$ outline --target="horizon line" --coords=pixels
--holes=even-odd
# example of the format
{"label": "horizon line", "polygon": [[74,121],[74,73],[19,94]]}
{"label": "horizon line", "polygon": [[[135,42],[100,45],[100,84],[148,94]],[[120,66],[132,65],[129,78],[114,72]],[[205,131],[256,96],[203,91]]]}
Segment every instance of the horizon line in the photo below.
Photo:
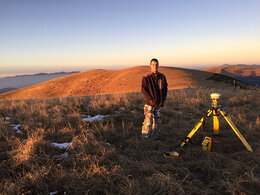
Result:
{"label": "horizon line", "polygon": [[[139,66],[149,66],[149,64],[147,65],[137,65],[127,66],[127,65],[123,67],[115,66],[106,66],[105,68],[103,67],[91,68],[87,68],[83,70],[60,70],[54,71],[56,70],[50,71],[34,71],[28,72],[30,71],[23,72],[9,73],[1,74],[0,72],[0,78],[12,77],[19,76],[33,76],[37,74],[44,74],[65,73],[78,72],[82,72],[91,70],[95,69],[112,70],[117,70],[134,67]],[[240,63],[242,64],[230,64],[214,65],[188,66],[184,66],[178,65],[180,66],[168,65],[159,65],[159,67],[171,67],[182,68],[199,70],[211,67],[230,66],[243,66],[241,65],[248,66],[260,66],[260,62],[259,64],[246,64]]]}

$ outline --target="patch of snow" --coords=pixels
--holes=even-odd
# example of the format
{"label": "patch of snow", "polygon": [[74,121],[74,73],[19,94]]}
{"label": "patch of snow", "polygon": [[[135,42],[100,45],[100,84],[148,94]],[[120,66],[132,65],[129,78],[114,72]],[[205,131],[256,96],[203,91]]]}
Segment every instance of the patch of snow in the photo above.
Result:
{"label": "patch of snow", "polygon": [[22,125],[18,124],[11,124],[14,130],[16,130],[17,133],[20,134],[22,133],[20,129],[18,128]]}
{"label": "patch of snow", "polygon": [[61,149],[65,149],[69,147],[70,144],[73,144],[69,142],[70,143],[57,143],[53,142],[55,143],[51,143],[52,146],[57,147]]}
{"label": "patch of snow", "polygon": [[99,121],[104,118],[109,116],[111,115],[97,115],[93,117],[89,116],[87,117],[89,118],[83,118],[84,121],[88,122]]}
{"label": "patch of snow", "polygon": [[58,193],[58,191],[53,191],[55,192],[50,192],[50,195],[54,195]]}
{"label": "patch of snow", "polygon": [[125,107],[122,107],[119,109],[124,110],[125,110]]}
{"label": "patch of snow", "polygon": [[5,117],[5,120],[10,120],[12,118],[10,117]]}
{"label": "patch of snow", "polygon": [[108,142],[104,142],[108,145],[112,145]]}
{"label": "patch of snow", "polygon": [[114,113],[121,113],[118,111],[114,111]]}

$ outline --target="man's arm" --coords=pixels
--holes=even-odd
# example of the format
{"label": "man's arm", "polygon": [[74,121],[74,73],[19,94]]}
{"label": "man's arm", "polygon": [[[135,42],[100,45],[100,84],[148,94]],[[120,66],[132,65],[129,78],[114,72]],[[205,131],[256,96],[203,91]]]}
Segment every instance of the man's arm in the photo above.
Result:
{"label": "man's arm", "polygon": [[143,76],[142,81],[141,87],[141,91],[142,93],[145,97],[146,98],[148,99],[151,104],[152,101],[152,95],[151,97],[147,84],[147,80],[146,82],[145,76]]}

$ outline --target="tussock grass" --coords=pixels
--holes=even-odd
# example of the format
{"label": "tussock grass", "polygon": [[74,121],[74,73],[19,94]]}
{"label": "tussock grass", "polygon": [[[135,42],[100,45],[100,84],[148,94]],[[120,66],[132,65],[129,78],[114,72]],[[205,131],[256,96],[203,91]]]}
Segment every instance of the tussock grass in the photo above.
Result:
{"label": "tussock grass", "polygon": [[[66,192],[70,194],[206,194],[257,194],[260,189],[259,179],[260,129],[259,105],[260,101],[259,90],[253,89],[247,90],[229,87],[224,89],[214,88],[203,88],[169,91],[165,106],[165,110],[160,139],[156,140],[140,141],[141,126],[144,118],[143,113],[144,100],[140,93],[136,93],[74,97],[13,100],[0,101],[0,191],[5,194],[46,194],[56,191],[60,194]],[[192,138],[194,145],[190,144],[185,148],[175,148],[207,111],[211,105],[209,95],[214,92],[221,92],[220,104],[253,148],[253,153],[248,152],[221,116],[220,119],[220,134],[217,138],[212,135],[212,118],[207,119],[205,132],[198,131]],[[212,153],[203,151],[200,144],[205,135],[211,136],[214,140]],[[176,150],[181,153],[185,161],[164,158],[162,152]],[[81,120],[86,116],[94,116],[98,114],[111,115],[103,120],[90,123]],[[51,146],[52,142],[62,143],[71,142],[70,147],[62,149]],[[17,134],[10,124],[21,124],[22,134]],[[68,157],[58,156],[65,153],[69,153]],[[11,117],[9,124],[4,118]]]}

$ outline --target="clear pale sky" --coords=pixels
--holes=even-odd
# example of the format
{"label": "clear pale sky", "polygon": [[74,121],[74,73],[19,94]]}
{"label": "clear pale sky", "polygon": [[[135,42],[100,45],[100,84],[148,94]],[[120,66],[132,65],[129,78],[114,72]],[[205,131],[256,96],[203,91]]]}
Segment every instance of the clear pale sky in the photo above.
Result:
{"label": "clear pale sky", "polygon": [[193,68],[227,64],[260,64],[260,0],[0,0],[0,75],[14,73],[45,72],[78,70],[82,71],[95,68],[121,68],[138,65],[148,65],[151,58],[155,57],[159,59],[160,65],[167,65]]}

